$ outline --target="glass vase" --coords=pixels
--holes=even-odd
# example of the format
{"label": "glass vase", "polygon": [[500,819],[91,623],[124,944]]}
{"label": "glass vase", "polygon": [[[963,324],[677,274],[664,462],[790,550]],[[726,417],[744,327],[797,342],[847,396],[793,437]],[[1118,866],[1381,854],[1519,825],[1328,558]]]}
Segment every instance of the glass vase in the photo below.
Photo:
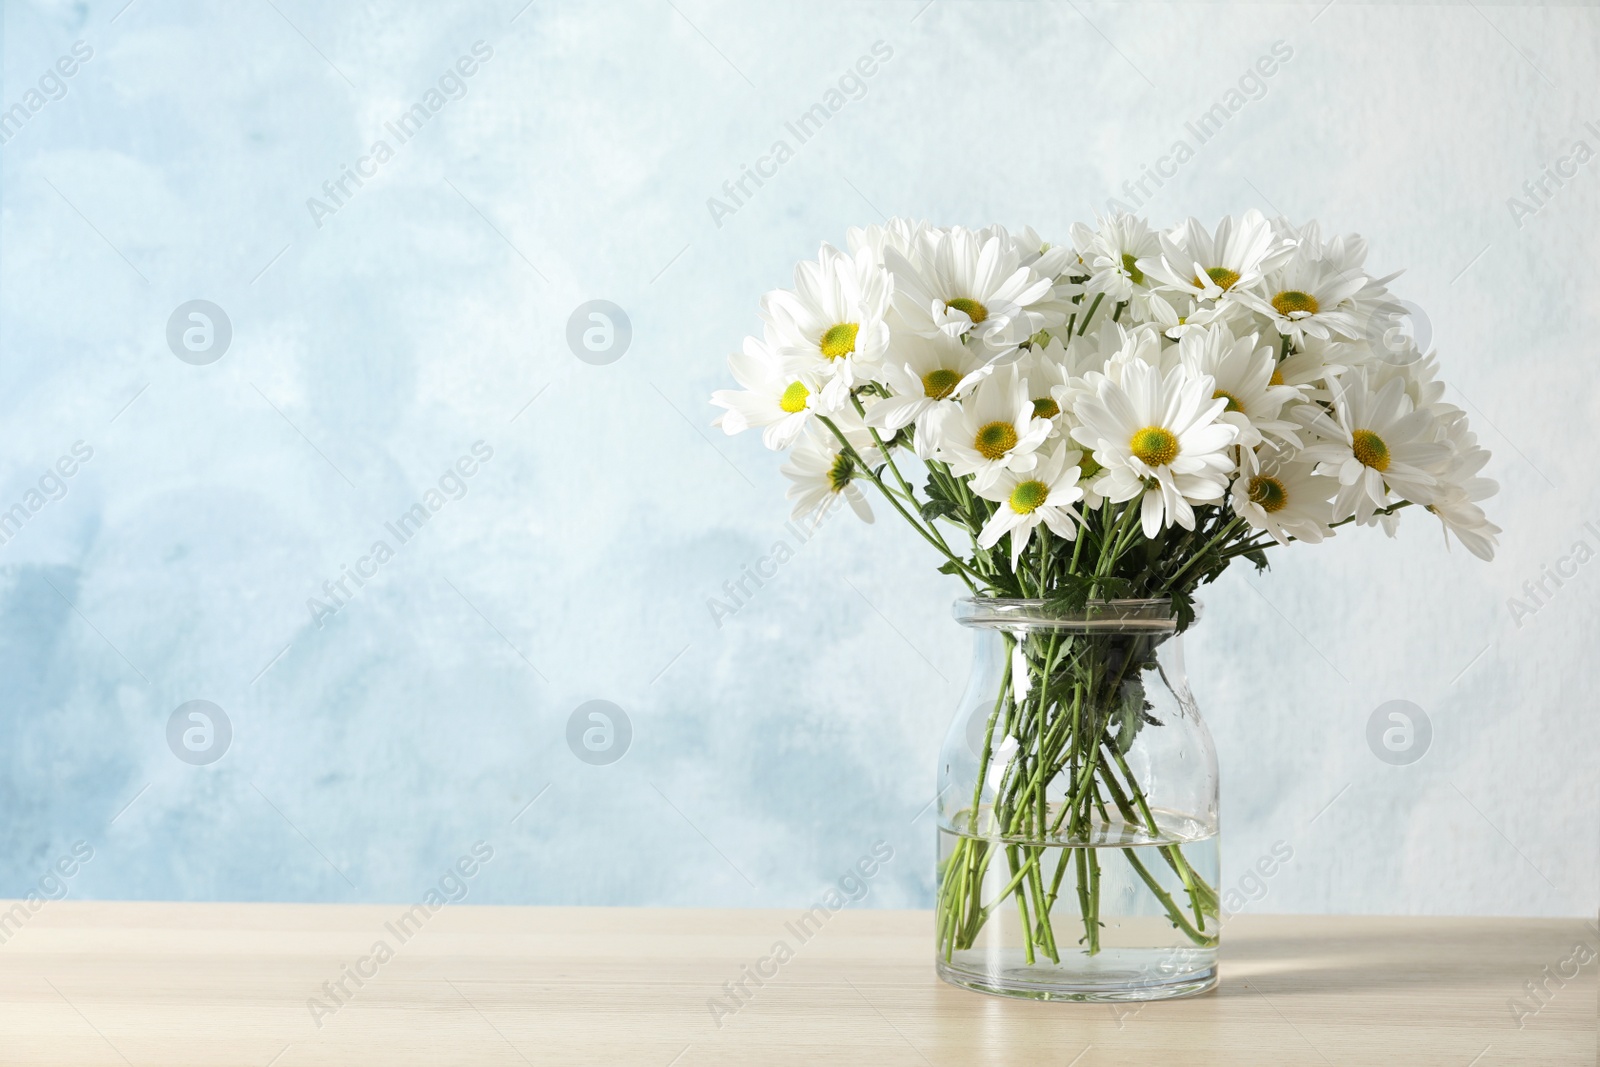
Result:
{"label": "glass vase", "polygon": [[939,776],[936,933],[938,973],[952,984],[988,993],[1043,1000],[1141,1001],[1197,994],[1215,986],[1218,937],[1218,789],[1215,751],[1188,687],[1176,618],[1166,600],[1091,601],[1069,609],[1057,602],[980,598],[957,601],[955,617],[974,632],[972,676],[942,749]]}

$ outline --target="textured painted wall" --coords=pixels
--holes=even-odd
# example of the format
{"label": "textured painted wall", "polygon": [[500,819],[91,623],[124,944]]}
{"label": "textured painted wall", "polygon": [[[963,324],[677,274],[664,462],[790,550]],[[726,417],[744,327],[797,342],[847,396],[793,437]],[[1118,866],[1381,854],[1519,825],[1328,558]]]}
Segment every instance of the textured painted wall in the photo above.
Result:
{"label": "textured painted wall", "polygon": [[[23,894],[81,839],[94,849],[67,887],[84,898],[414,900],[478,839],[495,849],[466,898],[486,902],[792,906],[812,897],[881,838],[897,851],[872,884],[869,905],[929,904],[933,757],[964,678],[968,638],[948,617],[953,588],[907,530],[834,518],[734,615],[715,621],[706,601],[788,533],[775,457],[708,427],[725,356],[755,324],[755,299],[847,226],[898,213],[969,224],[1028,223],[1057,238],[1145,172],[1279,40],[1293,55],[1143,206],[1161,221],[1256,207],[1366,233],[1377,269],[1410,268],[1395,290],[1425,307],[1450,380],[1495,455],[1503,554],[1492,566],[1449,552],[1428,521],[1282,554],[1270,576],[1232,574],[1212,589],[1189,651],[1194,686],[1218,738],[1225,776],[1225,884],[1279,839],[1295,848],[1257,910],[1591,913],[1597,890],[1594,692],[1600,562],[1585,563],[1533,613],[1514,619],[1507,602],[1597,524],[1600,161],[1574,165],[1533,202],[1522,187],[1583,142],[1600,151],[1600,17],[1585,8],[905,2],[257,3],[7,3],[3,106],[19,105],[0,156],[0,505],[27,515],[0,548],[0,895]],[[1368,717],[1390,699],[1422,707],[1433,737],[1420,762],[1390,767],[1368,749]],[[803,145],[785,128],[876,45],[891,56]],[[568,741],[573,710],[594,699],[622,708],[609,765],[578,759]],[[568,344],[569,319],[593,299],[620,306],[632,333],[600,355]],[[729,214],[707,206],[780,138],[794,156]],[[176,709],[211,701],[212,734]],[[421,503],[421,529],[389,527]]]}

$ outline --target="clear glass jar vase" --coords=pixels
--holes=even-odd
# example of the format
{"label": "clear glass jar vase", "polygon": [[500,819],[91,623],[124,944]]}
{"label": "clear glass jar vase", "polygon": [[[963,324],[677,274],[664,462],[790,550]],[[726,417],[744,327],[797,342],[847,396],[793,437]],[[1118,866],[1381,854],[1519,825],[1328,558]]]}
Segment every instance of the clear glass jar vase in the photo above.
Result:
{"label": "clear glass jar vase", "polygon": [[980,598],[957,601],[955,617],[974,632],[975,652],[970,680],[940,758],[936,927],[938,973],[952,984],[984,992],[1041,1000],[1140,1001],[1198,994],[1216,985],[1218,930],[1218,778],[1214,747],[1188,688],[1177,622],[1166,600],[1094,601],[1072,610],[1045,601]]}

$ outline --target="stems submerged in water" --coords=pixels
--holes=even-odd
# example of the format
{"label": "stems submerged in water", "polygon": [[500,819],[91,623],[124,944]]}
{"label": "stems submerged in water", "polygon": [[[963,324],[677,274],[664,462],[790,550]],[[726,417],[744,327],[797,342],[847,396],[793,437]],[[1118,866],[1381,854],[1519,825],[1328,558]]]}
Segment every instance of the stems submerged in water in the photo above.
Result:
{"label": "stems submerged in water", "polygon": [[[1166,684],[1156,667],[1155,648],[1170,637],[1170,630],[1109,627],[1103,632],[1062,628],[1001,633],[1005,663],[986,726],[971,805],[961,816],[962,831],[941,868],[936,926],[944,959],[974,947],[987,921],[1002,907],[1016,908],[1025,962],[1060,962],[1063,943],[1094,957],[1102,949],[1102,889],[1109,865],[1126,865],[1161,914],[1194,945],[1207,949],[1217,944],[1218,893],[1185,855],[1181,829],[1163,824],[1129,763],[1128,752],[1140,731],[1168,726],[1151,717],[1144,684]],[[1070,871],[1078,913],[1073,932],[1059,930],[1055,906]],[[1143,847],[1156,854],[1180,887],[1169,891],[1137,852]],[[996,852],[1004,854],[1003,876],[989,876]],[[1052,872],[1045,864],[1051,849],[1061,850]],[[994,767],[996,752],[1011,752],[1004,766]],[[1003,726],[1006,745],[995,743]]]}

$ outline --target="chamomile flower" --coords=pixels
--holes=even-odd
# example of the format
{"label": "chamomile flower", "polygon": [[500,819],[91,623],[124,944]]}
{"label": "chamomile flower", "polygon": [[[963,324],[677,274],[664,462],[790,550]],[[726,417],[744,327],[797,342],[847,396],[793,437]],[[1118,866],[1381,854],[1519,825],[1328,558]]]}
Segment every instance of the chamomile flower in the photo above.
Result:
{"label": "chamomile flower", "polygon": [[1490,457],[1490,453],[1477,444],[1476,436],[1468,429],[1465,414],[1452,407],[1443,420],[1444,439],[1451,445],[1452,455],[1439,475],[1435,501],[1426,507],[1443,523],[1447,543],[1451,533],[1474,555],[1486,561],[1492,560],[1501,528],[1488,520],[1478,503],[1498,492],[1498,482],[1478,475]]}
{"label": "chamomile flower", "polygon": [[908,329],[925,335],[940,331],[956,337],[970,336],[993,352],[1012,347],[1061,320],[1043,306],[1053,300],[1053,281],[1022,264],[1019,250],[999,233],[986,235],[958,227],[945,231],[928,231],[915,255],[908,257],[886,248],[883,256],[894,281],[893,305]]}
{"label": "chamomile flower", "polygon": [[729,368],[743,390],[716,390],[710,399],[713,405],[726,409],[713,423],[731,435],[756,427],[763,427],[763,443],[770,449],[782,451],[792,444],[811,417],[819,396],[817,382],[787,371],[784,363],[765,341],[747,336],[742,351],[729,357]]}
{"label": "chamomile flower", "polygon": [[824,244],[816,261],[803,261],[796,266],[794,290],[775,290],[763,297],[763,314],[769,324],[778,354],[784,358],[792,374],[824,382],[824,406],[836,410],[842,406],[850,389],[873,375],[886,350],[890,332],[885,319],[889,305],[889,278],[866,251],[853,257]]}
{"label": "chamomile flower", "polygon": [[1101,352],[1105,353],[1105,358],[1099,365],[1083,373],[1081,386],[1074,391],[1074,399],[1086,393],[1092,395],[1099,386],[1099,379],[1104,377],[1120,383],[1124,368],[1131,363],[1139,363],[1155,368],[1163,375],[1179,364],[1179,346],[1168,342],[1159,332],[1148,324],[1124,327],[1119,324],[1112,324],[1099,332]]}
{"label": "chamomile flower", "polygon": [[1014,233],[999,225],[982,228],[979,232],[985,239],[992,234],[1016,249],[1019,263],[1052,282],[1053,291],[1049,298],[1033,306],[1031,310],[1044,315],[1052,322],[1064,322],[1076,309],[1073,298],[1084,291],[1080,282],[1083,268],[1075,249],[1070,245],[1054,245],[1043,240],[1030,226]]}
{"label": "chamomile flower", "polygon": [[853,256],[866,252],[874,263],[882,265],[885,249],[893,250],[902,256],[911,256],[920,245],[923,235],[935,231],[927,222],[895,217],[881,225],[873,224],[865,227],[851,228],[847,231],[847,247]]}
{"label": "chamomile flower", "polygon": [[1037,415],[1050,419],[1054,425],[1053,436],[1059,436],[1073,425],[1072,409],[1080,398],[1094,393],[1096,378],[1107,373],[1118,374],[1119,358],[1137,358],[1141,340],[1113,322],[1106,328],[1082,336],[1074,335],[1065,339],[1052,333],[1042,345],[1037,343],[1022,352],[1016,360],[1020,372],[1028,381]]}
{"label": "chamomile flower", "polygon": [[1159,239],[1143,218],[1121,212],[1100,218],[1096,229],[1077,222],[1071,228],[1073,243],[1081,261],[1090,274],[1083,287],[1087,293],[1103,293],[1113,302],[1132,301],[1136,293],[1143,295],[1148,291],[1145,271],[1139,267],[1139,261],[1157,256],[1160,251]]}
{"label": "chamomile flower", "polygon": [[1018,353],[1013,363],[1019,375],[1028,382],[1035,416],[1051,420],[1057,426],[1064,411],[1063,402],[1070,392],[1071,375],[1068,364],[1070,355],[1059,338],[1051,337],[1045,344],[1033,346]]}
{"label": "chamomile flower", "polygon": [[1259,284],[1266,272],[1274,268],[1291,254],[1294,247],[1276,234],[1270,222],[1258,211],[1252,210],[1239,217],[1223,217],[1213,234],[1192,217],[1168,234],[1159,236],[1160,252],[1137,262],[1156,286],[1177,291],[1199,300],[1218,300],[1229,294],[1239,295]]}
{"label": "chamomile flower", "polygon": [[1275,383],[1299,387],[1308,399],[1331,403],[1332,396],[1327,383],[1356,368],[1369,366],[1373,361],[1370,348],[1362,342],[1345,342],[1307,337],[1302,339],[1297,349],[1278,362],[1274,377]]}
{"label": "chamomile flower", "polygon": [[834,506],[837,498],[842,498],[864,522],[873,523],[872,511],[857,482],[864,476],[857,463],[829,431],[813,423],[794,446],[789,462],[781,467],[781,472],[792,482],[785,496],[794,501],[792,516],[795,520],[808,519],[820,511]]}
{"label": "chamomile flower", "polygon": [[1240,474],[1233,483],[1230,502],[1234,511],[1254,529],[1266,532],[1280,544],[1287,545],[1291,538],[1309,543],[1318,543],[1330,534],[1331,500],[1339,485],[1335,479],[1316,474],[1314,463],[1294,460],[1284,453],[1270,451],[1257,471]]}
{"label": "chamomile flower", "polygon": [[1082,507],[1085,511],[1099,510],[1107,498],[1095,487],[1104,469],[1094,458],[1092,452],[1085,450],[1079,453],[1078,468],[1078,483],[1083,492]]}
{"label": "chamomile flower", "polygon": [[1073,411],[1080,425],[1071,432],[1075,439],[1092,449],[1095,461],[1104,468],[1093,488],[1115,504],[1141,496],[1141,522],[1145,537],[1153,539],[1164,526],[1179,525],[1192,530],[1195,524],[1193,505],[1212,503],[1223,497],[1234,462],[1227,453],[1237,439],[1238,427],[1220,420],[1227,401],[1213,397],[1214,381],[1208,376],[1194,376],[1181,364],[1163,375],[1160,370],[1138,359],[1123,366],[1119,381],[1101,377],[1095,396],[1079,401]]}
{"label": "chamomile flower", "polygon": [[1460,411],[1452,406],[1442,403],[1446,387],[1437,377],[1438,363],[1436,354],[1432,353],[1404,363],[1389,362],[1382,359],[1374,359],[1367,371],[1369,381],[1374,389],[1379,388],[1395,377],[1404,382],[1406,393],[1415,409],[1436,407],[1442,422],[1447,411]]}
{"label": "chamomile flower", "polygon": [[1340,267],[1336,262],[1315,256],[1303,245],[1278,269],[1267,274],[1260,292],[1241,291],[1239,299],[1268,320],[1281,334],[1297,341],[1309,335],[1321,339],[1337,338],[1353,339],[1359,336],[1361,326],[1353,297],[1367,285],[1368,277],[1358,270]]}
{"label": "chamomile flower", "polygon": [[950,466],[951,472],[959,477],[971,476],[974,491],[982,491],[1004,470],[1031,471],[1037,463],[1036,453],[1053,430],[1051,420],[1036,416],[1031,391],[1014,366],[1000,366],[981,381],[958,407],[943,410],[930,426],[935,440],[935,455]]}
{"label": "chamomile flower", "polygon": [[1285,405],[1300,400],[1300,391],[1292,386],[1271,384],[1277,365],[1273,346],[1260,346],[1256,334],[1236,339],[1226,325],[1219,324],[1201,333],[1190,333],[1179,342],[1180,360],[1193,376],[1209,375],[1214,381],[1214,397],[1227,402],[1221,420],[1238,427],[1238,442],[1252,467],[1255,462],[1254,450],[1267,436],[1300,447],[1296,424],[1279,417]]}
{"label": "chamomile flower", "polygon": [[[1489,521],[1474,497],[1458,492],[1428,506],[1428,510],[1440,519],[1446,532],[1446,542],[1451,533],[1474,555],[1486,561],[1493,561],[1501,528]],[[1485,495],[1494,495],[1495,489],[1484,490]]]}
{"label": "chamomile flower", "polygon": [[1075,540],[1080,516],[1073,506],[1083,498],[1083,490],[1078,484],[1080,451],[1059,447],[1044,456],[1032,470],[1024,472],[1004,470],[978,494],[1000,505],[978,535],[978,545],[988,550],[1009,532],[1011,539],[1011,563],[1014,572],[1036,526],[1043,522],[1051,531],[1068,540]]}
{"label": "chamomile flower", "polygon": [[1308,427],[1321,438],[1304,449],[1305,458],[1318,462],[1317,473],[1337,477],[1340,485],[1334,504],[1334,521],[1354,516],[1359,524],[1369,525],[1376,510],[1395,504],[1390,491],[1414,503],[1429,504],[1437,498],[1435,473],[1450,458],[1450,446],[1433,441],[1437,429],[1431,409],[1414,410],[1403,380],[1395,377],[1375,391],[1362,370],[1331,382],[1335,411],[1312,416]]}
{"label": "chamomile flower", "polygon": [[916,423],[916,443],[919,456],[929,458],[932,453],[930,417],[941,408],[955,406],[993,366],[958,338],[941,333],[925,336],[903,332],[896,333],[884,363],[881,376],[893,395],[877,401],[868,414],[867,425],[895,432],[912,423]]}
{"label": "chamomile flower", "polygon": [[1190,296],[1170,291],[1166,293],[1152,292],[1145,297],[1145,312],[1149,324],[1171,340],[1179,340],[1191,333],[1201,332],[1215,325],[1225,324],[1236,333],[1248,333],[1255,329],[1255,318],[1249,309],[1235,301],[1209,303]]}

